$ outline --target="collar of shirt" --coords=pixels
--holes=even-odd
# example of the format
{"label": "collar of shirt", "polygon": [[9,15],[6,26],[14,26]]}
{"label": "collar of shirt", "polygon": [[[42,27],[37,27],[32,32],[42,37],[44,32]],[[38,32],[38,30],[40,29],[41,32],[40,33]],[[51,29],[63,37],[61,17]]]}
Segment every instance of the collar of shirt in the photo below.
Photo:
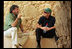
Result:
{"label": "collar of shirt", "polygon": [[44,17],[48,20],[50,20],[51,16],[49,16],[49,18]]}

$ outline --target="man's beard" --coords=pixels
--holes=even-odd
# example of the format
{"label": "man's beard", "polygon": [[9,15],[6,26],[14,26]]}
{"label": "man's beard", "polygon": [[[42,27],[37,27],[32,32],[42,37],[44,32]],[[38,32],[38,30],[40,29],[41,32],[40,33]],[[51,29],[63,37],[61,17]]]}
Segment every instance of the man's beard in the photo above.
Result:
{"label": "man's beard", "polygon": [[18,13],[16,13],[15,16],[18,16]]}

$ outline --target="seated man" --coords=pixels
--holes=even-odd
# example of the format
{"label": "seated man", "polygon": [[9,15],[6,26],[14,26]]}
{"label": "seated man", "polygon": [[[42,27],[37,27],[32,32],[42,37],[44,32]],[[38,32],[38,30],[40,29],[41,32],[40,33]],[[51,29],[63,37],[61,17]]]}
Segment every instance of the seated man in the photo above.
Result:
{"label": "seated man", "polygon": [[57,42],[58,38],[56,35],[55,30],[55,25],[54,27],[55,21],[55,17],[51,16],[51,12],[52,12],[50,8],[46,8],[45,10],[44,8],[44,15],[41,17],[40,18],[37,25],[36,34],[37,45],[37,49],[38,48],[42,47],[40,46],[40,42],[41,36],[45,38],[53,38],[55,35],[55,42],[56,40]]}
{"label": "seated man", "polygon": [[20,26],[21,31],[24,32],[25,32],[23,29],[23,25],[20,23],[22,22],[21,17],[23,15],[19,15],[19,6],[15,5],[12,5],[10,8],[10,12],[9,13],[6,17],[5,19],[4,30],[4,36],[10,37],[11,35],[12,41],[12,47],[14,48],[19,46],[20,47],[22,45],[18,44],[18,37],[17,32]]}

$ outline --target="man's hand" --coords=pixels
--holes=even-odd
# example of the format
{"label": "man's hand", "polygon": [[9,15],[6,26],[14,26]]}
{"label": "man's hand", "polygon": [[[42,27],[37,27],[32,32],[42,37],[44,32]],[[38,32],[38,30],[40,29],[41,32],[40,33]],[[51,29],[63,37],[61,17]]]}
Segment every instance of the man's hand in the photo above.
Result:
{"label": "man's hand", "polygon": [[47,31],[52,29],[48,27],[46,29]]}
{"label": "man's hand", "polygon": [[47,30],[47,27],[41,27],[42,30]]}
{"label": "man's hand", "polygon": [[43,30],[47,30],[47,31],[55,28],[55,26],[48,28],[50,27],[42,27],[42,25],[37,24],[37,28],[41,28]]}
{"label": "man's hand", "polygon": [[17,25],[18,21],[18,19],[20,19],[22,15],[18,15],[16,19],[11,25],[13,27],[15,27]]}
{"label": "man's hand", "polygon": [[55,26],[49,28],[48,26],[46,30],[50,30],[55,28]]}
{"label": "man's hand", "polygon": [[17,18],[20,19],[22,15],[18,15]]}
{"label": "man's hand", "polygon": [[47,30],[47,31],[52,29],[48,27],[41,27],[42,30]]}

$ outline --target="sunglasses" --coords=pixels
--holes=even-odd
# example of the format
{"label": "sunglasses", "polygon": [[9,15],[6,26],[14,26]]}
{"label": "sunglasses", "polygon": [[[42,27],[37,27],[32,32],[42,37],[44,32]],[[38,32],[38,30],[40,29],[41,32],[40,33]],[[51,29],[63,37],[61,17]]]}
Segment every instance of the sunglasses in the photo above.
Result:
{"label": "sunglasses", "polygon": [[46,12],[45,12],[43,13],[50,14]]}

